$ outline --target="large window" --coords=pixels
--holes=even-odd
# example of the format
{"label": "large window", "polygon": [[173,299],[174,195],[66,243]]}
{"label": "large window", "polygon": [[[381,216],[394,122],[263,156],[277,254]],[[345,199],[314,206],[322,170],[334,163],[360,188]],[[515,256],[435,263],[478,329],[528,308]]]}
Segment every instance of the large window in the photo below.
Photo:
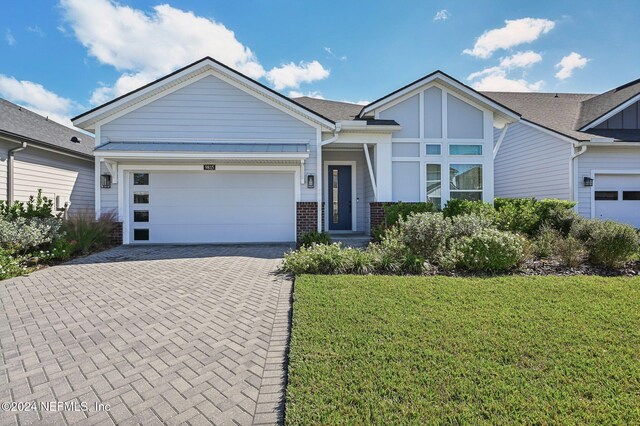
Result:
{"label": "large window", "polygon": [[434,204],[437,208],[441,208],[442,201],[441,196],[441,164],[426,164],[426,201]]}
{"label": "large window", "polygon": [[456,199],[471,200],[475,201],[482,200],[482,191],[483,187],[482,180],[482,164],[451,164],[449,168],[450,180],[450,199]]}

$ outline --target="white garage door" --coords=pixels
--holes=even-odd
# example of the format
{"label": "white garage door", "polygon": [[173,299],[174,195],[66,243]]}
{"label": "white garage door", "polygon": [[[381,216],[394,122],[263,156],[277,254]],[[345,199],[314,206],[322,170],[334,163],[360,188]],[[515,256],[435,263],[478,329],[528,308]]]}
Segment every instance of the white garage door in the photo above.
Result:
{"label": "white garage door", "polygon": [[130,180],[130,243],[224,243],[247,242],[294,242],[295,226],[295,207],[294,178],[293,173],[199,172],[149,172],[131,173]]}
{"label": "white garage door", "polygon": [[595,206],[595,218],[614,220],[630,224],[636,227],[640,228],[640,175],[602,175],[598,174],[595,178],[594,190]]}

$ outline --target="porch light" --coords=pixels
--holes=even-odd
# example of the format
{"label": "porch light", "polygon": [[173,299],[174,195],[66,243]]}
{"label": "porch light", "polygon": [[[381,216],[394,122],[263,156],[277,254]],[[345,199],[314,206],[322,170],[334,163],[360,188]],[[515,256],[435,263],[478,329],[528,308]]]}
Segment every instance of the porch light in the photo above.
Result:
{"label": "porch light", "polygon": [[112,178],[110,174],[102,174],[101,177],[100,182],[101,180],[101,188],[111,188],[111,186]]}
{"label": "porch light", "polygon": [[590,177],[585,176],[583,180],[584,186],[587,187],[592,187],[594,182],[594,179]]}
{"label": "porch light", "polygon": [[307,175],[307,188],[311,189],[315,187],[315,176],[310,174],[311,175]]}

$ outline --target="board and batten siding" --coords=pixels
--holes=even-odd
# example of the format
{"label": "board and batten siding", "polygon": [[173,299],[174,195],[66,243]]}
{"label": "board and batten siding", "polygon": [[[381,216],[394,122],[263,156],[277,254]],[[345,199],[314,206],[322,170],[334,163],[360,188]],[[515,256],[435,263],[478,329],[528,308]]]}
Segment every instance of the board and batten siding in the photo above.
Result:
{"label": "board and batten siding", "polygon": [[[449,198],[449,166],[453,164],[483,164],[483,197],[485,201],[493,201],[493,165],[492,150],[494,141],[493,134],[493,113],[488,109],[462,96],[456,91],[438,84],[429,84],[416,90],[380,109],[375,111],[377,117],[383,119],[393,119],[402,126],[402,131],[392,133],[392,201],[414,202],[426,201],[426,164],[441,164],[442,198],[444,204]],[[449,148],[451,144],[472,145],[482,145],[482,155],[449,155]],[[441,154],[435,156],[426,154],[426,144],[438,144],[441,148]]]}
{"label": "board and batten siding", "polygon": [[[640,147],[599,147],[589,146],[585,153],[576,158],[577,163],[576,165],[577,171],[576,182],[578,195],[577,199],[578,203],[578,212],[585,217],[591,217],[591,197],[592,187],[585,187],[583,183],[584,177],[591,177],[592,171],[614,170],[627,171],[640,171]],[[595,178],[597,187],[597,175]]]}
{"label": "board and batten siding", "polygon": [[[52,152],[30,145],[25,149],[14,154],[14,193],[16,201],[27,201],[31,195],[36,195],[41,188],[43,195],[55,201],[56,196],[66,197],[72,203],[68,212],[94,211],[94,164],[92,160],[86,160]],[[2,199],[7,200],[7,160],[8,150],[17,147],[17,144],[7,143],[0,141],[0,195]]]}
{"label": "board and batten siding", "polygon": [[[100,126],[100,142],[105,143],[109,141],[170,141],[215,141],[226,142],[241,141],[283,143],[308,143],[310,157],[305,162],[305,174],[316,174],[316,148],[317,132],[316,128],[272,106],[258,98],[214,76],[209,75]],[[117,184],[113,184],[111,189],[101,191],[101,208],[102,212],[117,209]],[[316,201],[317,197],[316,190],[300,185],[300,201]],[[103,164],[101,172],[107,172]]]}
{"label": "board and batten siding", "polygon": [[[510,125],[499,149],[494,163],[495,177],[495,197],[534,197],[538,199],[553,198],[568,200],[571,198],[570,189],[570,168],[571,144],[519,121]],[[495,140],[499,137],[501,130],[494,131]]]}

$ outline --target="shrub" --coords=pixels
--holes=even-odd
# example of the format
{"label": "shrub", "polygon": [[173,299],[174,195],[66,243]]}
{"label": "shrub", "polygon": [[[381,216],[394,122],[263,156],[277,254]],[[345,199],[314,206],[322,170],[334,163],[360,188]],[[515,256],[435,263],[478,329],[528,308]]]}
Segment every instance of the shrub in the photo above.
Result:
{"label": "shrub", "polygon": [[568,236],[575,222],[581,219],[578,213],[573,208],[553,207],[542,215],[541,226],[547,226],[559,232],[564,237]]}
{"label": "shrub", "polygon": [[558,242],[562,238],[560,234],[557,230],[552,227],[548,225],[543,225],[534,241],[534,252],[537,257],[545,259],[551,257],[554,253],[554,251]]}
{"label": "shrub", "polygon": [[431,203],[407,203],[399,202],[395,204],[384,205],[386,226],[388,228],[396,224],[401,219],[407,218],[410,214],[419,213],[427,213],[436,211],[436,207]]}
{"label": "shrub", "polygon": [[479,201],[453,199],[448,201],[442,211],[443,215],[449,218],[462,215],[475,214],[479,216],[483,216],[493,220],[495,213],[495,209],[491,204]]}
{"label": "shrub", "polygon": [[554,253],[558,258],[562,265],[573,268],[579,266],[582,262],[584,255],[584,248],[582,243],[576,238],[572,236],[569,236],[565,238],[558,238],[555,243],[554,248]]}
{"label": "shrub", "polygon": [[450,219],[444,217],[442,213],[415,213],[399,221],[398,226],[401,241],[406,245],[411,252],[433,264],[437,262],[446,249],[448,240],[453,234],[452,224]]}
{"label": "shrub", "polygon": [[402,273],[413,274],[419,274],[423,272],[425,265],[424,260],[411,252],[403,242],[401,238],[401,234],[397,227],[393,227],[388,229],[383,238],[379,243],[370,244],[367,249],[374,257],[377,271],[383,273],[391,273],[398,274]]}
{"label": "shrub", "polygon": [[280,270],[285,273],[298,274],[339,274],[356,273],[361,274],[374,272],[375,268],[375,257],[368,252],[353,248],[344,248],[341,243],[335,243],[330,245],[314,244],[307,247],[301,247],[299,250],[286,253]]}
{"label": "shrub", "polygon": [[520,236],[507,232],[490,229],[486,229],[472,236],[462,238],[454,243],[453,252],[458,254],[457,265],[462,268],[470,271],[493,272],[503,271],[515,266],[523,259],[524,238]]}
{"label": "shrub", "polygon": [[45,218],[41,218],[36,216],[29,218],[20,216],[12,218],[9,216],[0,216],[0,246],[11,249],[19,253],[26,253],[27,251],[35,249],[45,244],[51,243],[61,237],[61,223],[60,219],[50,216]]}
{"label": "shrub", "polygon": [[479,215],[476,213],[467,214],[451,217],[452,229],[452,237],[458,237],[471,236],[485,229],[495,229],[495,226],[490,218],[484,215]]}
{"label": "shrub", "polygon": [[0,280],[22,275],[28,272],[27,261],[25,257],[20,255],[17,255],[11,251],[6,249],[0,248]]}
{"label": "shrub", "polygon": [[63,227],[67,239],[72,242],[75,248],[75,252],[86,253],[95,248],[106,246],[108,242],[108,237],[114,226],[115,214],[103,214],[96,221],[94,213],[90,211],[84,211],[69,216]]}
{"label": "shrub", "polygon": [[34,218],[38,218],[45,219],[54,216],[53,205],[53,201],[42,195],[42,190],[38,190],[36,198],[32,195],[26,203],[16,201],[12,204],[10,204],[6,201],[0,201],[0,216],[3,216],[9,220],[12,220],[18,218],[25,218],[29,219]]}
{"label": "shrub", "polygon": [[640,244],[638,233],[632,226],[611,221],[604,221],[596,219],[584,219],[576,222],[573,227],[571,234],[584,243],[590,261],[595,264],[609,268],[614,268],[624,262],[632,259],[638,251]]}
{"label": "shrub", "polygon": [[327,232],[323,232],[311,231],[313,232],[306,233],[301,237],[300,242],[300,246],[309,246],[314,243],[317,244],[323,244],[327,245],[332,243],[332,240],[330,236]]}
{"label": "shrub", "polygon": [[494,203],[496,214],[496,218],[498,229],[506,231],[521,233],[532,236],[538,233],[542,224],[549,222],[552,227],[564,233],[568,233],[571,225],[576,216],[572,209],[575,205],[575,202],[553,199],[536,200],[535,198],[495,198]]}

